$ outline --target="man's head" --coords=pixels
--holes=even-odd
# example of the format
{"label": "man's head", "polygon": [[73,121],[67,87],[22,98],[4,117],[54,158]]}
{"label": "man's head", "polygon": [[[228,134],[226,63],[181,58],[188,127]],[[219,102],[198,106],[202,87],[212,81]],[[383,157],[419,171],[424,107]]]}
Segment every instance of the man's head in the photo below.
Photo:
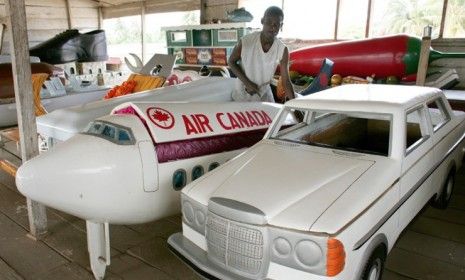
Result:
{"label": "man's head", "polygon": [[281,29],[283,22],[284,16],[283,12],[281,8],[274,6],[270,6],[272,7],[267,8],[262,19],[261,18],[261,22],[263,26],[262,33],[267,39],[274,39],[278,34],[280,29]]}

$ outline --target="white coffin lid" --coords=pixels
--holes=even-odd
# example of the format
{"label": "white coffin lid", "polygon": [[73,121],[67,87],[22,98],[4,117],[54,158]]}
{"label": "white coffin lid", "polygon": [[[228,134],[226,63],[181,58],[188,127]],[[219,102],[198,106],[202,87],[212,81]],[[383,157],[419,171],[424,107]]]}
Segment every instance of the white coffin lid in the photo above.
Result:
{"label": "white coffin lid", "polygon": [[198,103],[176,102],[157,103],[149,102],[128,102],[117,107],[111,112],[114,113],[124,108],[131,107],[136,111],[139,116],[145,120],[156,143],[160,143],[229,134],[241,132],[268,128],[268,127],[278,112],[282,105],[278,104],[261,102],[223,102],[214,104],[203,102]]}
{"label": "white coffin lid", "polygon": [[50,113],[37,118],[37,128],[39,133],[46,138],[51,137],[63,142],[68,139],[85,128],[90,121],[105,115],[109,114],[114,107],[123,103],[133,101],[137,102],[142,101],[147,101],[151,102],[158,101],[193,101],[224,102],[231,101],[231,95],[235,82],[234,78],[213,77],[202,79],[179,85],[160,88],[140,93],[123,96],[106,100],[97,101],[77,106],[56,110]]}

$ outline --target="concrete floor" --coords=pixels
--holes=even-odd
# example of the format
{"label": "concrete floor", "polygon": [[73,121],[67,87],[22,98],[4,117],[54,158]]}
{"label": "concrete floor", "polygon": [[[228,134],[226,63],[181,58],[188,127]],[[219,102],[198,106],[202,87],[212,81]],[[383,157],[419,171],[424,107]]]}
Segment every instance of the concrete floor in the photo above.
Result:
{"label": "concrete floor", "polygon": [[[42,241],[35,241],[28,237],[28,224],[25,198],[17,192],[13,178],[0,171],[0,279],[38,279],[55,280],[93,279],[88,259],[84,221],[52,209],[48,209],[48,234]],[[448,210],[438,210],[428,207],[411,223],[398,241],[394,249],[389,254],[383,279],[390,280],[413,279],[465,279],[465,169],[461,168],[457,175],[455,192]],[[106,279],[201,279],[196,274],[174,256],[167,247],[166,240],[170,234],[181,231],[181,216],[174,216],[151,223],[131,226],[110,226],[112,263],[107,269]]]}

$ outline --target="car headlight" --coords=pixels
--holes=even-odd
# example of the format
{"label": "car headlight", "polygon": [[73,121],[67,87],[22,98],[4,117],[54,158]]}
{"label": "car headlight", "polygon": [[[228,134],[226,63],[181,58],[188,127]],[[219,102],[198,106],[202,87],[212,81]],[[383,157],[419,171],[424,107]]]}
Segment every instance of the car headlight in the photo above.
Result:
{"label": "car headlight", "polygon": [[207,211],[207,206],[205,206],[183,194],[181,194],[181,203],[182,209],[183,221],[193,229],[205,236],[205,227]]}
{"label": "car headlight", "polygon": [[335,238],[330,238],[326,235],[314,235],[306,233],[276,228],[270,228],[271,254],[271,261],[279,264],[315,274],[326,276],[334,276],[341,272],[344,268],[345,256],[344,248],[341,242]]}

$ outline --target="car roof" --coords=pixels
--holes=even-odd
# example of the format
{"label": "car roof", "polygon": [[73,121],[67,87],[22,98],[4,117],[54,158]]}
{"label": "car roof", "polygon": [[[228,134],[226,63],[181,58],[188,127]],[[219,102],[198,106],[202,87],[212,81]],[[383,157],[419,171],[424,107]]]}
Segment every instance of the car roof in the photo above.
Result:
{"label": "car roof", "polygon": [[332,110],[342,110],[366,112],[392,113],[395,111],[404,111],[418,104],[431,99],[442,92],[436,88],[414,86],[396,85],[360,84],[352,84],[334,87],[308,96],[291,100],[285,104],[285,106],[297,108]]}

